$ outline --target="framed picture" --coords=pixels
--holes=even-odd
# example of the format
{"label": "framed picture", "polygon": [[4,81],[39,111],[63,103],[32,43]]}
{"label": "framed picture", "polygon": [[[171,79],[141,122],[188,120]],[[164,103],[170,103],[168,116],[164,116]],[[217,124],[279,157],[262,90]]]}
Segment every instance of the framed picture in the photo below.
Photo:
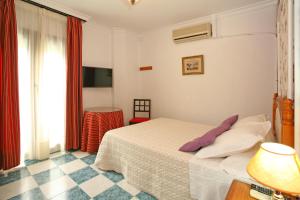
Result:
{"label": "framed picture", "polygon": [[198,56],[183,57],[182,60],[182,74],[185,75],[202,74],[204,74],[204,60],[203,55],[196,55]]}

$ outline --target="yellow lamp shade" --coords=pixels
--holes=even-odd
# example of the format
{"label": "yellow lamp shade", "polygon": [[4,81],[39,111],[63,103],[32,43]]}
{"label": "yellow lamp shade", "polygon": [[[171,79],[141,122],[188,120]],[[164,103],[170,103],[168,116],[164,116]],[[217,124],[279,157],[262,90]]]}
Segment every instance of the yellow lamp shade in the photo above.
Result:
{"label": "yellow lamp shade", "polygon": [[258,182],[266,186],[281,192],[289,194],[300,194],[300,162],[295,150],[288,146],[276,143],[263,143],[258,151],[254,157],[250,161],[247,167],[247,170],[250,176],[254,178]]}

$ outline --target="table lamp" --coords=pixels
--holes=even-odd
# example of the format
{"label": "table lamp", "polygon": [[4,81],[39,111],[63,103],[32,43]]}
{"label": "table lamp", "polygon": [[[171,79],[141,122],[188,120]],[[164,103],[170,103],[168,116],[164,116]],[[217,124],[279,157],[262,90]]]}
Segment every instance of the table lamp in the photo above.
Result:
{"label": "table lamp", "polygon": [[300,195],[300,162],[295,150],[288,146],[276,143],[263,143],[258,151],[255,155],[250,161],[247,167],[248,174],[261,184],[266,186],[275,190],[273,194],[272,199],[285,199],[281,193],[296,195]]}

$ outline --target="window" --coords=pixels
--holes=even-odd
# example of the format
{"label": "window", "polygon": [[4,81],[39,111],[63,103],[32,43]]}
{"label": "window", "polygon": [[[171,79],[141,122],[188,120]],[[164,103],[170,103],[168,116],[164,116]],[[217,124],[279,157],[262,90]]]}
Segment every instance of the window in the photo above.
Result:
{"label": "window", "polygon": [[19,86],[20,112],[21,144],[21,152],[24,159],[43,159],[48,158],[49,153],[64,149],[65,137],[65,117],[66,85],[66,34],[67,18],[51,12],[28,4],[20,1],[16,1],[16,8],[18,32]]}

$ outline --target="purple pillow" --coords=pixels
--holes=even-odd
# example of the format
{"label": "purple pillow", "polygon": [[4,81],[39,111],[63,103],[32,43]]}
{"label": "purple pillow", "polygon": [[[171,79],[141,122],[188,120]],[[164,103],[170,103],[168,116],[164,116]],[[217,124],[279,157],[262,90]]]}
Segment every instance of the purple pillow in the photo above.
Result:
{"label": "purple pillow", "polygon": [[185,152],[193,152],[198,150],[213,143],[215,141],[216,137],[220,135],[230,129],[233,124],[238,120],[238,115],[233,115],[235,116],[232,116],[223,121],[219,126],[213,129],[212,129],[202,136],[194,139],[195,140],[190,141],[182,146],[181,146],[179,150]]}
{"label": "purple pillow", "polygon": [[226,123],[230,124],[230,126],[234,125],[238,119],[238,115],[234,115],[230,117],[223,121],[222,124]]}

